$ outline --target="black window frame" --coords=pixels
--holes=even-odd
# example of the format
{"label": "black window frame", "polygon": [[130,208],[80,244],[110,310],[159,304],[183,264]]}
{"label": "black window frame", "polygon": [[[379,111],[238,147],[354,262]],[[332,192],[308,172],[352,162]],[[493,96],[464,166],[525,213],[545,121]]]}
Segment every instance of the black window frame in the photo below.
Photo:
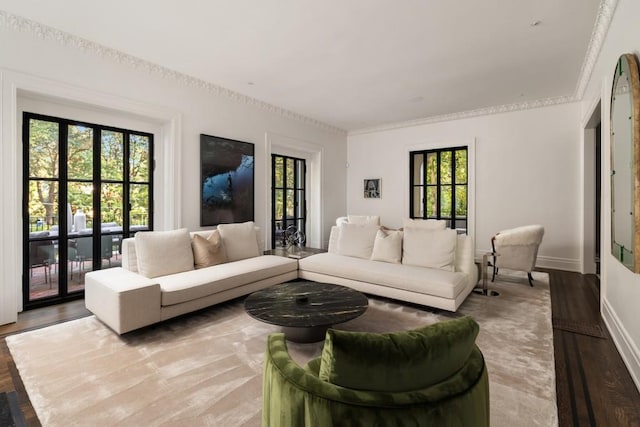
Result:
{"label": "black window frame", "polygon": [[[59,303],[84,297],[84,290],[68,292],[68,268],[58,268],[58,294],[31,300],[29,270],[30,245],[31,241],[48,240],[58,240],[58,254],[60,261],[68,262],[68,232],[69,226],[66,213],[67,209],[69,183],[85,182],[93,186],[93,210],[92,253],[92,270],[102,269],[101,256],[101,238],[95,238],[103,235],[114,234],[121,235],[123,239],[134,235],[138,230],[131,230],[130,215],[131,206],[129,197],[131,185],[148,185],[148,223],[144,230],[153,230],[154,206],[154,172],[155,168],[154,151],[154,135],[151,133],[41,114],[24,111],[23,115],[22,132],[23,170],[22,205],[23,227],[22,239],[23,245],[22,281],[23,295],[23,306],[25,310]],[[57,210],[58,214],[59,235],[54,238],[30,238],[29,195],[29,183],[36,180],[58,182]],[[46,121],[58,124],[58,178],[30,177],[30,120]],[[92,128],[92,154],[93,174],[92,179],[69,178],[66,159],[68,152],[68,131],[71,126]],[[95,221],[101,217],[101,191],[94,191],[109,183],[123,184],[123,217],[122,232],[102,232],[101,221]],[[101,173],[102,131],[123,133],[123,180],[103,179]],[[132,135],[142,136],[148,138],[149,146],[149,174],[148,181],[132,181],[129,176],[130,168],[130,148]]]}
{"label": "black window frame", "polygon": [[[419,150],[409,152],[409,161],[410,165],[409,170],[409,217],[413,219],[427,219],[446,220],[449,228],[463,231],[468,234],[469,220],[469,146],[456,146],[454,147],[449,147]],[[466,152],[466,180],[464,183],[460,182],[456,182],[456,162],[455,152],[463,150]],[[442,153],[451,153],[451,183],[442,183],[441,176]],[[456,212],[456,187],[465,187],[466,205],[465,209],[466,215],[462,216],[458,216]],[[443,216],[441,207],[442,205],[442,186],[451,186],[451,193],[450,216]],[[436,161],[437,175],[435,184],[429,184],[427,177],[427,161],[428,155],[436,155]],[[436,204],[435,209],[436,215],[429,215],[427,203],[427,190],[431,187],[436,187]],[[422,183],[415,183],[415,157],[422,155],[424,167],[422,173]],[[422,200],[421,205],[423,216],[416,216],[414,210],[416,189],[422,188]]]}
{"label": "black window frame", "polygon": [[[271,158],[272,175],[271,180],[272,187],[271,196],[271,248],[283,247],[277,243],[281,242],[284,229],[294,224],[297,231],[301,231],[306,237],[307,214],[306,191],[306,159],[290,156],[272,153]],[[294,191],[294,217],[288,217],[286,210],[288,189]],[[283,162],[283,173],[282,186],[278,186],[276,182],[276,164],[279,157]],[[279,218],[276,217],[276,211],[277,207],[276,196],[277,191],[282,191],[283,217]],[[294,181],[293,187],[287,186],[287,168],[288,160],[292,161],[294,169],[293,171]],[[304,212],[301,216],[297,215],[300,211]],[[300,203],[304,204],[300,210]],[[301,176],[301,180],[297,179]],[[301,193],[301,197],[297,196]]]}

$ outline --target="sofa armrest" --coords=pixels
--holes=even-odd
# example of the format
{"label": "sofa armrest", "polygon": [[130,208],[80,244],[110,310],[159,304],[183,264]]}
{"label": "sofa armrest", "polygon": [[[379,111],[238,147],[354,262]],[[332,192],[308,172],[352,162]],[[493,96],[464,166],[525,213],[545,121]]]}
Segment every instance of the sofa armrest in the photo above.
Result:
{"label": "sofa armrest", "polygon": [[106,324],[118,334],[122,334],[160,321],[161,297],[160,285],[156,281],[119,267],[90,272],[85,275],[85,307],[97,316],[96,317]]}

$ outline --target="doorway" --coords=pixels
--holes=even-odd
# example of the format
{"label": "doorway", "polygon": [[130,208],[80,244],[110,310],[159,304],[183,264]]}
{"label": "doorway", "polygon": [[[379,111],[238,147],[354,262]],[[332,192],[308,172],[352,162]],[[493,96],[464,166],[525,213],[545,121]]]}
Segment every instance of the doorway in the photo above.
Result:
{"label": "doorway", "polygon": [[276,154],[272,154],[272,184],[271,241],[272,249],[279,247],[286,247],[293,241],[288,241],[293,238],[297,239],[297,243],[304,243],[306,239],[307,210],[306,203],[306,163],[305,159]]}
{"label": "doorway", "polygon": [[582,274],[600,274],[601,232],[601,211],[602,201],[601,190],[602,170],[601,135],[602,131],[601,120],[601,104],[599,100],[592,110],[591,115],[584,126],[583,169],[584,173],[583,178],[583,238],[582,259],[583,265]]}

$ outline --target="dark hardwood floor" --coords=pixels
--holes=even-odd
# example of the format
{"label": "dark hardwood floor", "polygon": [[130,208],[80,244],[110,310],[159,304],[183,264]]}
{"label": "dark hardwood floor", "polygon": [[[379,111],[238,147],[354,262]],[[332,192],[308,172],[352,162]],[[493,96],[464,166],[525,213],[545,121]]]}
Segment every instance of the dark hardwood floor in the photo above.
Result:
{"label": "dark hardwood floor", "polygon": [[640,394],[634,384],[621,358],[599,313],[599,279],[594,275],[581,275],[576,273],[549,271],[550,277],[552,311],[553,315],[557,400],[560,426],[640,426]]}
{"label": "dark hardwood floor", "polygon": [[[558,412],[560,426],[608,426],[640,427],[640,396],[599,314],[599,282],[596,276],[552,270],[548,270],[550,277],[552,310],[553,316]],[[40,426],[39,422],[25,392],[17,371],[4,339],[8,335],[90,315],[84,307],[84,302],[80,300],[57,306],[28,311],[20,315],[17,323],[0,327],[0,392],[17,391],[21,408],[28,426]]]}

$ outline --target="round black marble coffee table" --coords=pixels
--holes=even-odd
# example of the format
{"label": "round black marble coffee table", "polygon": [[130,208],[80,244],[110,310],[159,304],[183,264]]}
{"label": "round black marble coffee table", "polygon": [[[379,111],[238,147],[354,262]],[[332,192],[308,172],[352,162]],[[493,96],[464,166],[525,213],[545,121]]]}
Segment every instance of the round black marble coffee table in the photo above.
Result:
{"label": "round black marble coffee table", "polygon": [[363,314],[368,306],[368,298],[360,292],[344,286],[300,280],[279,284],[253,293],[247,297],[244,304],[246,312],[253,318],[268,323],[281,326],[287,339],[294,342],[314,342],[323,340],[328,327],[337,324],[353,319]]}

